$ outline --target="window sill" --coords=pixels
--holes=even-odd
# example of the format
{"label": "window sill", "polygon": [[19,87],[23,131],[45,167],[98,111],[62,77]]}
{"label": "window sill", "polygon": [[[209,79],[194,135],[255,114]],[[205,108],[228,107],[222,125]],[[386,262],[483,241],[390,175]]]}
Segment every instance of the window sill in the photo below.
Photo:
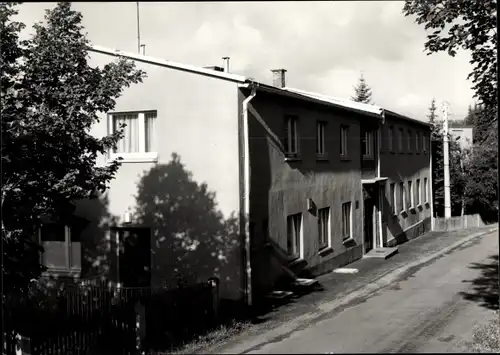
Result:
{"label": "window sill", "polygon": [[110,154],[110,160],[117,160],[118,158],[122,158],[120,161],[124,163],[138,163],[149,162],[156,163],[158,160],[158,153],[156,152],[146,152],[144,153],[114,153]]}
{"label": "window sill", "polygon": [[388,152],[391,154],[396,154],[396,152],[392,150]]}
{"label": "window sill", "polygon": [[327,161],[329,160],[328,155],[328,154],[324,153],[326,154],[316,154],[316,160],[319,161]]}
{"label": "window sill", "polygon": [[46,271],[42,273],[42,276],[49,277],[55,274],[67,276],[74,276],[79,277],[81,273],[81,268],[75,267],[71,268],[59,267],[48,267]]}
{"label": "window sill", "polygon": [[328,246],[321,247],[318,254],[322,257],[324,257],[332,253],[333,253],[333,248]]}
{"label": "window sill", "polygon": [[285,155],[285,159],[284,160],[285,162],[289,162],[300,161],[301,159],[299,155]]}
{"label": "window sill", "polygon": [[288,263],[287,267],[293,267],[295,266],[303,263],[306,262],[305,260],[299,257],[291,257],[290,255],[289,260],[289,265]]}
{"label": "window sill", "polygon": [[352,237],[348,237],[350,238],[343,239],[343,245],[346,245],[344,246],[349,245],[355,243],[354,239]]}
{"label": "window sill", "polygon": [[374,157],[372,156],[363,156],[363,160],[374,160]]}
{"label": "window sill", "polygon": [[340,157],[341,162],[342,161],[349,161],[351,160],[348,156],[342,155]]}

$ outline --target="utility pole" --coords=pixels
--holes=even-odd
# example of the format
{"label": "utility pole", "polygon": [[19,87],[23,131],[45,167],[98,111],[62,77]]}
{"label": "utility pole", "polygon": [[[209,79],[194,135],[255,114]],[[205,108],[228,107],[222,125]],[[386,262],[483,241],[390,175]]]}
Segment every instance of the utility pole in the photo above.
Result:
{"label": "utility pole", "polygon": [[449,133],[448,124],[448,103],[444,101],[443,106],[443,132],[444,136],[443,143],[443,150],[444,172],[444,212],[445,218],[451,218],[451,207],[450,184],[449,156],[449,138],[448,131]]}
{"label": "utility pole", "polygon": [[137,47],[138,53],[139,55],[141,50],[140,35],[140,30],[139,13],[139,2],[136,2],[137,8],[137,42],[138,40]]}

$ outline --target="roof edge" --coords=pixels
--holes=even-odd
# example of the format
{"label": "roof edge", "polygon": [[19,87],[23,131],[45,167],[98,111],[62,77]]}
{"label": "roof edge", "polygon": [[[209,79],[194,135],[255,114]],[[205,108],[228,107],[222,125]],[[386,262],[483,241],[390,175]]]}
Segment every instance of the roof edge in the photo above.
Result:
{"label": "roof edge", "polygon": [[432,128],[433,126],[431,123],[408,117],[408,116],[403,115],[390,110],[387,110],[386,108],[385,112],[394,117],[398,119],[401,119],[412,122],[416,124],[422,125],[427,127]]}
{"label": "roof edge", "polygon": [[235,82],[242,83],[246,82],[247,78],[240,75],[214,71],[215,70],[207,69],[187,64],[183,64],[163,59],[143,55],[126,52],[120,50],[107,48],[102,46],[91,44],[87,46],[88,51],[119,57],[123,57],[137,61],[150,64],[162,66],[172,69],[193,73]]}

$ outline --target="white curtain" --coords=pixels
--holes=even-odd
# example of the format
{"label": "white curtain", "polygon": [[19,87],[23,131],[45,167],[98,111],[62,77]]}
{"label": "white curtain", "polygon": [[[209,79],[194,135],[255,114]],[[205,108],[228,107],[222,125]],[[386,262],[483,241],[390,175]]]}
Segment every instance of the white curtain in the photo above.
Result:
{"label": "white curtain", "polygon": [[146,113],[145,114],[145,132],[146,148],[146,152],[155,152],[157,148],[156,147],[156,123],[157,113],[155,112],[148,112]]}
{"label": "white curtain", "polygon": [[118,142],[116,152],[119,153],[130,153],[139,152],[139,135],[138,114],[124,114],[122,115],[115,115],[113,119],[114,119],[114,130],[118,130],[122,124],[126,125],[123,132],[124,135],[122,139]]}

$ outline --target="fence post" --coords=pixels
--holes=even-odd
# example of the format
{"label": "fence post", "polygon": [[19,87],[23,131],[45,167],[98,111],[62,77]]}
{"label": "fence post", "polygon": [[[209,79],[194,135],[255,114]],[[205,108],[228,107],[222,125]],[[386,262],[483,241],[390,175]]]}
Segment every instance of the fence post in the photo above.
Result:
{"label": "fence post", "polygon": [[144,353],[142,344],[144,340],[146,333],[145,309],[145,307],[138,300],[135,306],[136,322],[136,354],[142,354]]}
{"label": "fence post", "polygon": [[[29,337],[23,336],[21,335],[19,336],[20,342],[19,341],[20,347],[20,354],[23,355],[29,355],[33,354],[32,339]],[[18,354],[19,354],[19,352],[15,352]]]}
{"label": "fence post", "polygon": [[218,321],[219,311],[219,285],[220,281],[217,277],[212,277],[208,279],[212,287],[212,303],[214,317],[214,321],[217,322]]}

